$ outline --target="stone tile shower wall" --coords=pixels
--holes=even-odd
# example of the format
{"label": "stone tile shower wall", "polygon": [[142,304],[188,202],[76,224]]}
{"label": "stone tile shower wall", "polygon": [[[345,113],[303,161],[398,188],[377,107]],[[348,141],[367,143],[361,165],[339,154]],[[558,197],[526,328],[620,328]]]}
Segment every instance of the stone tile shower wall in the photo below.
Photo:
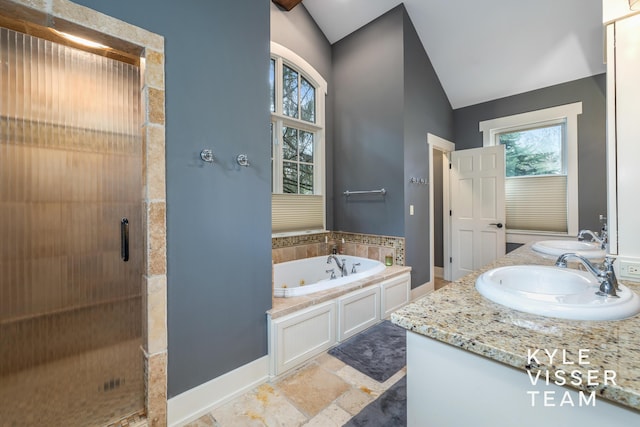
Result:
{"label": "stone tile shower wall", "polygon": [[[272,257],[273,263],[277,263],[317,256],[330,254],[334,245],[341,249],[343,254],[378,260],[384,263],[386,255],[391,255],[394,260],[394,265],[405,265],[405,239],[401,237],[386,236],[341,232],[325,232],[323,233],[309,234],[294,236],[272,238]],[[345,243],[341,244],[343,239]]]}

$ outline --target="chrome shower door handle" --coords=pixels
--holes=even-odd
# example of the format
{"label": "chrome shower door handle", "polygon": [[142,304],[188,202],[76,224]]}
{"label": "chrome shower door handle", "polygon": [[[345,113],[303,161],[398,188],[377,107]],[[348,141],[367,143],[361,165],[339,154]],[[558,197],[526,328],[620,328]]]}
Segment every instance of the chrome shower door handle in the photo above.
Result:
{"label": "chrome shower door handle", "polygon": [[120,229],[121,233],[121,257],[124,262],[127,262],[129,259],[129,222],[127,218],[123,218],[121,221],[121,225]]}

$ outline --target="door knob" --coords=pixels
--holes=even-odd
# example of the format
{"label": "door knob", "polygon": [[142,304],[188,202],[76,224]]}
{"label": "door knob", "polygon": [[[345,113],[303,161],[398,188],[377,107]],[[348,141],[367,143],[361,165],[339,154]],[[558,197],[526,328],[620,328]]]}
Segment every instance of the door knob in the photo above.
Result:
{"label": "door knob", "polygon": [[488,225],[494,225],[498,228],[502,228],[503,226],[503,224],[501,223],[491,223]]}

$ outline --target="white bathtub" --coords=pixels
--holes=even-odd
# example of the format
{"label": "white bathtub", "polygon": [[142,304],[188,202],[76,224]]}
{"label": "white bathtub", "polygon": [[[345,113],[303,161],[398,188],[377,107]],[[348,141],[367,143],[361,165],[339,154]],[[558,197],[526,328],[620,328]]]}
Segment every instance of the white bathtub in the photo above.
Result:
{"label": "white bathtub", "polygon": [[[327,264],[328,255],[274,264],[274,297],[292,297],[305,295],[339,286],[371,276],[384,270],[386,266],[381,262],[365,258],[339,254],[335,256],[340,260],[346,260],[346,266],[347,276],[341,278],[341,273],[334,260]],[[326,270],[334,269],[336,279],[330,279],[331,273]],[[360,263],[356,267],[356,273],[352,273],[354,264]]]}

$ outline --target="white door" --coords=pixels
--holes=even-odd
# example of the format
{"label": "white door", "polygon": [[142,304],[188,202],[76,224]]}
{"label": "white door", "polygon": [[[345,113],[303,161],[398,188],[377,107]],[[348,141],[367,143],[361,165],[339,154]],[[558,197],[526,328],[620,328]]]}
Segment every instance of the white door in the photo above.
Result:
{"label": "white door", "polygon": [[504,145],[497,145],[489,147],[456,151],[451,152],[450,186],[451,196],[451,261],[452,281],[484,266],[505,254],[505,172]]}

